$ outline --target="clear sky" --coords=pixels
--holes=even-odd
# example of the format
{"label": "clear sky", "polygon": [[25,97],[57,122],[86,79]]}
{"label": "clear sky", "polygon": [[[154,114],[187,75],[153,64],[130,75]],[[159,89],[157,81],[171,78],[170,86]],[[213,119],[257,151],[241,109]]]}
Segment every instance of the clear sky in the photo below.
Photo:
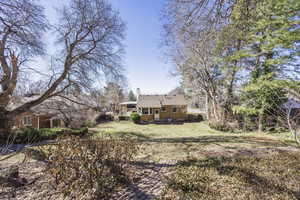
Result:
{"label": "clear sky", "polygon": [[[162,28],[162,24],[160,20],[161,13],[165,0],[109,0],[115,8],[119,10],[121,18],[125,21],[127,27],[125,45],[126,54],[124,58],[124,63],[128,79],[129,85],[134,91],[139,87],[143,93],[166,93],[178,86],[179,86],[179,79],[170,76],[171,66],[164,61],[162,50],[159,46],[161,38]],[[49,18],[53,18],[54,12],[53,7],[56,7],[63,3],[66,3],[66,0],[41,0],[41,2],[46,8],[46,13]]]}
{"label": "clear sky", "polygon": [[166,93],[173,89],[179,85],[179,80],[170,76],[171,65],[165,63],[163,56],[162,49],[159,48],[159,44],[161,39],[162,25],[160,18],[162,10],[165,0],[111,0],[112,4],[120,11],[120,15],[127,25],[127,35],[125,43],[126,47],[126,55],[125,64],[128,73],[129,85],[133,88],[141,87],[142,93]]}

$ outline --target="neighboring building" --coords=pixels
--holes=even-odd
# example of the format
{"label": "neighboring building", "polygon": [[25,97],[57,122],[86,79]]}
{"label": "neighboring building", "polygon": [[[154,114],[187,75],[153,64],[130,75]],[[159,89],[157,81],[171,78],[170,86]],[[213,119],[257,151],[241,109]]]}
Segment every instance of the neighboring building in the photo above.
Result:
{"label": "neighboring building", "polygon": [[[33,107],[28,111],[21,114],[15,117],[13,126],[17,129],[26,127],[41,128],[49,128],[70,126],[71,127],[81,127],[84,123],[88,121],[92,121],[98,113],[95,109],[92,109],[97,105],[93,105],[89,97],[81,95],[82,96],[77,96],[67,95],[68,100],[62,97],[54,97],[46,100],[42,103],[38,105]],[[35,94],[31,95],[23,96],[15,96],[12,100],[8,107],[9,110],[12,110],[19,106],[36,99],[41,95]],[[72,102],[74,101],[79,103]]]}
{"label": "neighboring building", "polygon": [[141,117],[141,121],[151,122],[152,121],[184,121],[187,117],[187,103],[185,98],[184,95],[139,95],[137,98],[137,110]]}
{"label": "neighboring building", "polygon": [[135,101],[127,101],[129,102],[124,102],[120,103],[119,114],[121,116],[131,116],[129,115],[133,112],[136,112],[137,111],[136,104],[137,106],[137,102]]}
{"label": "neighboring building", "polygon": [[[15,117],[13,126],[17,129],[27,127],[31,127],[39,129],[40,128],[64,127],[64,122],[61,117],[59,112],[51,109],[45,108],[45,103],[50,100],[48,100],[41,104],[32,108],[28,111],[21,114]],[[27,102],[37,99],[40,96],[36,94],[31,94],[33,95],[21,96],[15,96],[12,100],[8,107],[11,110]]]}
{"label": "neighboring building", "polygon": [[206,101],[206,95],[200,90],[194,90],[190,88],[189,89],[186,85],[175,88],[167,94],[170,95],[184,95],[188,105],[187,108],[187,112],[190,113],[201,114],[206,115],[207,108]]}
{"label": "neighboring building", "polygon": [[49,128],[60,127],[64,127],[64,122],[57,114],[43,113],[38,113],[34,111],[30,111],[21,114],[16,117],[14,121],[14,127],[18,129],[21,128],[27,127],[38,128],[36,129],[43,128]]}

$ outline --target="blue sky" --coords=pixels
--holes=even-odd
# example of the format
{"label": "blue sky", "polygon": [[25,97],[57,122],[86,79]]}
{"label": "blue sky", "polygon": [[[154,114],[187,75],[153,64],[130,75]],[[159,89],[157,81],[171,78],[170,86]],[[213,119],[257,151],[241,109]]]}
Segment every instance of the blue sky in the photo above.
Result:
{"label": "blue sky", "polygon": [[[179,86],[179,79],[170,76],[171,65],[166,63],[163,57],[162,49],[159,46],[161,38],[162,28],[162,23],[160,19],[161,13],[165,0],[109,0],[115,8],[119,10],[121,18],[123,19],[127,26],[125,45],[126,54],[124,58],[124,63],[129,84],[129,87],[134,90],[139,87],[143,93],[166,93],[178,86]],[[41,2],[46,8],[46,14],[50,19],[54,17],[55,13],[52,7],[56,7],[67,1],[57,0],[50,0],[52,1],[41,0]]]}
{"label": "blue sky", "polygon": [[129,81],[129,85],[133,88],[141,87],[142,93],[166,93],[173,89],[179,85],[179,79],[171,77],[169,72],[171,68],[170,64],[165,63],[163,56],[162,49],[159,48],[159,44],[161,39],[162,23],[160,19],[161,13],[165,0],[111,0],[114,7],[118,9],[122,18],[127,23],[127,35],[125,43],[126,47],[126,51],[125,64]]}

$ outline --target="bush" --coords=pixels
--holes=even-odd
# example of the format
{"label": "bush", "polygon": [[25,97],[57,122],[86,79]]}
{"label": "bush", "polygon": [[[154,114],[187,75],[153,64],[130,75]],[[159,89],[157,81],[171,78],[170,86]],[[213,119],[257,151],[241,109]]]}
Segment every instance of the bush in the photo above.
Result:
{"label": "bush", "polygon": [[210,121],[209,123],[209,127],[216,130],[226,132],[233,132],[235,131],[235,127],[231,126],[231,124],[229,123],[225,123],[218,121]]}
{"label": "bush", "polygon": [[113,121],[113,116],[108,114],[102,113],[100,114],[96,117],[96,120],[95,120],[97,124],[109,121]]}
{"label": "bush", "polygon": [[31,128],[24,128],[11,133],[4,138],[3,141],[7,141],[7,140],[11,141],[16,144],[27,144],[40,142],[46,140],[53,140],[60,136],[64,135],[68,135],[83,136],[87,134],[88,134],[88,128],[84,127],[84,128],[73,129],[67,128],[44,128],[37,130],[39,129]]}
{"label": "bush", "polygon": [[61,138],[56,146],[49,150],[48,165],[46,172],[53,177],[53,184],[59,192],[63,193],[65,196],[74,197],[78,199],[85,197],[89,199],[109,199],[109,196],[116,187],[118,185],[126,182],[130,171],[126,167],[138,152],[138,144],[132,140],[126,139],[107,139],[103,138],[93,139],[81,139],[78,137],[72,136]]}
{"label": "bush", "polygon": [[200,114],[188,114],[187,117],[187,122],[200,122],[204,120],[203,116]]}
{"label": "bush", "polygon": [[130,119],[130,117],[126,116],[118,116],[119,121],[129,121]]}
{"label": "bush", "polygon": [[132,113],[130,117],[131,117],[131,120],[135,123],[139,123],[140,121],[140,115],[136,113]]}
{"label": "bush", "polygon": [[96,123],[94,121],[90,120],[86,120],[84,124],[85,127],[87,127],[91,128],[96,126]]}

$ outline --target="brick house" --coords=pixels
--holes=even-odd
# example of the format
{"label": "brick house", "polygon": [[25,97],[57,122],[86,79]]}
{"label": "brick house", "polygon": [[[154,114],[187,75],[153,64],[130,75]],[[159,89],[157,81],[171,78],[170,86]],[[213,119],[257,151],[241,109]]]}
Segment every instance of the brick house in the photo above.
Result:
{"label": "brick house", "polygon": [[[38,105],[31,108],[30,110],[19,115],[13,120],[13,127],[17,129],[26,127],[41,128],[45,128],[64,127],[67,125],[73,127],[80,127],[84,125],[87,121],[92,121],[98,112],[94,109],[95,105],[92,106],[90,98],[82,95],[80,96],[74,96],[68,95],[68,100],[64,98],[60,97],[55,97],[48,99],[42,103]],[[11,110],[27,102],[34,100],[40,96],[35,94],[34,95],[24,96],[15,96],[10,104],[8,108]],[[80,103],[71,102],[75,100]],[[72,101],[69,100],[72,99]]]}
{"label": "brick house", "polygon": [[141,117],[141,121],[149,122],[156,121],[182,121],[186,120],[187,116],[187,103],[185,98],[184,95],[138,95],[137,106],[137,111]]}
{"label": "brick house", "polygon": [[[45,106],[48,102],[49,101],[45,101],[45,103],[39,105],[32,108],[28,111],[21,114],[20,114],[14,118],[13,123],[13,127],[17,129],[27,127],[31,127],[39,129],[40,128],[64,127],[64,123],[60,114],[60,113],[54,110],[46,108]],[[8,107],[11,110],[25,103],[33,100],[39,97],[39,95],[38,95],[32,94],[34,95],[22,96],[15,96],[12,100],[12,101]]]}

